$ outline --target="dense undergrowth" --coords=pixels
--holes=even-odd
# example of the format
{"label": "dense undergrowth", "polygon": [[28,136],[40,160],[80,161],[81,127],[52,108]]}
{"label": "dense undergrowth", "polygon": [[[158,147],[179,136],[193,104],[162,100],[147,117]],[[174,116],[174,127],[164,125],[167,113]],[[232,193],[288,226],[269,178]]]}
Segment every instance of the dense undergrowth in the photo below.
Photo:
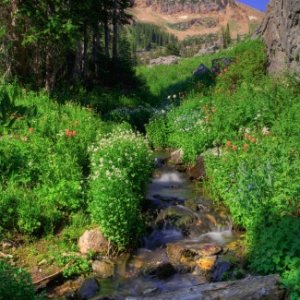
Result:
{"label": "dense undergrowth", "polygon": [[[213,86],[208,93],[192,93],[180,105],[163,114],[156,115],[147,127],[148,138],[155,147],[181,148],[184,152],[186,164],[193,163],[198,155],[203,154],[206,162],[207,184],[212,195],[224,202],[229,207],[235,223],[246,230],[247,249],[249,265],[253,271],[263,274],[278,273],[282,275],[282,282],[291,290],[290,299],[299,299],[300,295],[300,242],[297,236],[300,226],[299,212],[300,196],[299,176],[300,172],[300,129],[299,125],[300,85],[293,77],[287,75],[275,78],[266,75],[266,57],[263,44],[258,41],[247,41],[235,48],[235,63],[218,75]],[[213,148],[218,148],[218,151],[209,151]]]}

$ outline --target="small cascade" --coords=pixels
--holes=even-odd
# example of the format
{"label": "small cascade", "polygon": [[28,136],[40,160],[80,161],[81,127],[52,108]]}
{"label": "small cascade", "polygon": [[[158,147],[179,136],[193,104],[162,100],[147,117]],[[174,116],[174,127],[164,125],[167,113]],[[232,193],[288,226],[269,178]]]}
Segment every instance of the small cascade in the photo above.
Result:
{"label": "small cascade", "polygon": [[[116,277],[105,279],[99,278],[100,285],[105,286],[100,296],[106,296],[115,299],[126,299],[126,297],[152,295],[158,292],[166,292],[185,287],[190,287],[202,283],[207,282],[207,278],[198,269],[195,264],[198,253],[206,252],[210,259],[226,245],[235,239],[235,235],[232,229],[232,222],[226,210],[215,207],[212,202],[204,197],[185,173],[180,172],[173,166],[167,164],[158,157],[155,161],[157,167],[148,186],[143,209],[147,223],[147,233],[141,238],[140,247],[132,253],[127,255],[124,260],[120,257],[116,263]],[[187,265],[182,268],[175,265],[181,263],[172,257],[177,248],[187,249],[186,253],[196,255],[194,260],[186,256]]]}

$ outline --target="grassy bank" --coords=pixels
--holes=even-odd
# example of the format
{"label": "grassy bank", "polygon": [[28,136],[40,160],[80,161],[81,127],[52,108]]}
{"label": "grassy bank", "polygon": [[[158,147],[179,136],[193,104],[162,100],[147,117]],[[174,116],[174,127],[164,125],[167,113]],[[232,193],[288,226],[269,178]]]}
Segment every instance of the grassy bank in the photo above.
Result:
{"label": "grassy bank", "polygon": [[[300,278],[299,268],[300,244],[296,236],[300,226],[299,211],[300,138],[299,140],[300,128],[298,124],[300,103],[300,84],[290,75],[273,78],[266,74],[266,57],[263,44],[258,41],[245,41],[230,53],[235,56],[235,63],[218,75],[207,92],[196,91],[183,100],[180,106],[173,108],[169,111],[155,116],[147,127],[147,136],[155,147],[183,148],[185,162],[193,164],[198,155],[204,154],[206,163],[207,181],[211,194],[229,207],[235,223],[246,230],[249,267],[255,272],[263,274],[278,273],[282,274],[282,282],[291,290],[291,299],[298,299]],[[209,149],[218,147],[220,155],[214,157]]]}

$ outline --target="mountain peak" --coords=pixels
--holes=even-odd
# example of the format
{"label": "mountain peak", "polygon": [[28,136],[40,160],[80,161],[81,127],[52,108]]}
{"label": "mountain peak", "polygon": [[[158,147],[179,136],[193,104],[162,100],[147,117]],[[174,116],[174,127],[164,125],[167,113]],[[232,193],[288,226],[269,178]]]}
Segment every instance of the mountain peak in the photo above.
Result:
{"label": "mountain peak", "polygon": [[243,35],[247,34],[255,29],[262,21],[264,14],[261,12],[241,3],[231,0],[136,0],[134,8],[132,12],[137,22],[148,23],[157,25],[166,31],[174,35],[181,40],[189,37],[213,34],[217,34],[221,31],[222,27],[229,25],[232,36]]}

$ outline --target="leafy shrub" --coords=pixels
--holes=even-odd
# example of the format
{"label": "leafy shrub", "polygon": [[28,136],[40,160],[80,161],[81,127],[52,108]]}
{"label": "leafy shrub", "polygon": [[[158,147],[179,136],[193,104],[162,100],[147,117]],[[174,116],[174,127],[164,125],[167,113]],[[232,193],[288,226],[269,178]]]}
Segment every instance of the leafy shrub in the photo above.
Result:
{"label": "leafy shrub", "polygon": [[115,243],[121,248],[128,245],[134,241],[139,232],[141,222],[140,215],[140,206],[144,187],[147,182],[150,175],[152,162],[151,157],[151,152],[145,140],[141,135],[135,134],[131,131],[122,129],[117,130],[106,136],[100,138],[99,142],[95,143],[90,149],[91,161],[90,194],[89,210],[93,221],[99,225],[104,235],[110,240]]}
{"label": "leafy shrub", "polygon": [[38,298],[35,295],[35,291],[30,275],[26,272],[21,269],[19,269],[12,267],[7,263],[1,260],[0,261],[0,299],[3,300],[9,299],[14,300],[22,300],[24,299],[29,300],[33,300]]}

